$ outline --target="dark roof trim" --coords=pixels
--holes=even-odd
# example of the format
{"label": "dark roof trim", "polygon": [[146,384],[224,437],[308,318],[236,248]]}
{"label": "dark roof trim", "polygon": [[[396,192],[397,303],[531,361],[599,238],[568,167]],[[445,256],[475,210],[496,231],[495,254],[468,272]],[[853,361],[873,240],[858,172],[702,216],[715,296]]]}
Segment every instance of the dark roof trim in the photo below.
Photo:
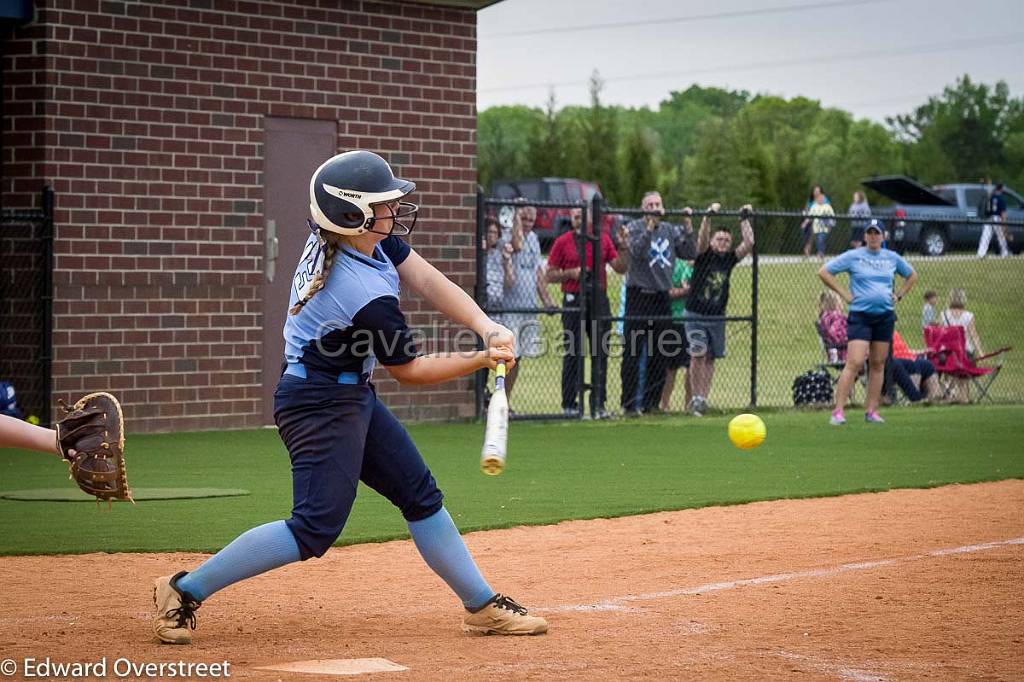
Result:
{"label": "dark roof trim", "polygon": [[421,4],[442,7],[477,10],[477,11],[497,3],[502,0],[411,0],[416,4]]}
{"label": "dark roof trim", "polygon": [[19,23],[26,23],[33,19],[34,13],[33,0],[0,0],[0,20],[11,21]]}

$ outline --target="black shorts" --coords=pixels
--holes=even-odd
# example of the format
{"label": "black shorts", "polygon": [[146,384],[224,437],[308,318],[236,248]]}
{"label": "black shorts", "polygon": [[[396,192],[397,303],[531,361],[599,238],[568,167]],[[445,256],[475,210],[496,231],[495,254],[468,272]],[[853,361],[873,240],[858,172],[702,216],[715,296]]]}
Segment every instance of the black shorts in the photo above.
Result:
{"label": "black shorts", "polygon": [[[685,326],[680,320],[672,324],[670,329],[676,333],[670,336],[671,342],[666,341],[664,348],[667,366],[671,370],[676,370],[682,367],[690,367],[690,356],[688,350],[688,342],[686,338]],[[678,333],[678,337],[674,336]]]}
{"label": "black shorts", "polygon": [[891,343],[895,324],[897,318],[893,311],[877,314],[873,314],[857,311],[851,311],[848,316],[848,324],[847,335],[849,341],[858,340],[873,342],[882,342]]}

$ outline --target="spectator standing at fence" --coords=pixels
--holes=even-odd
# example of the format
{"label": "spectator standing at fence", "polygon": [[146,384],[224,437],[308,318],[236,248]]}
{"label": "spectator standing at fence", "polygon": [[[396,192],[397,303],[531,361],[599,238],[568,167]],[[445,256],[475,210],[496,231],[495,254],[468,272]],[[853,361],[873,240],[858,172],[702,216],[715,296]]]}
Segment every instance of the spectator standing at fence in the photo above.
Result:
{"label": "spectator standing at fence", "polygon": [[689,371],[690,359],[686,342],[684,317],[686,298],[689,293],[693,267],[692,261],[677,259],[673,271],[672,286],[668,291],[671,303],[673,338],[679,338],[682,347],[679,352],[669,354],[665,383],[661,399],[661,410],[667,413],[670,409],[670,403],[678,370],[684,367],[684,410],[692,399],[692,383]]}
{"label": "spectator standing at fence", "polygon": [[[835,223],[834,216],[834,211],[831,205],[827,202],[827,198],[824,194],[819,192],[815,197],[813,204],[806,210],[809,217],[804,220],[803,227],[805,234],[809,223],[814,239],[817,257],[824,258],[827,238],[832,227]],[[810,242],[805,245],[805,255],[809,256]]]}
{"label": "spectator standing at fence", "polygon": [[864,243],[864,230],[868,223],[867,219],[871,217],[871,209],[864,193],[856,190],[853,194],[853,200],[848,210],[848,214],[858,218],[851,218],[850,223],[851,229],[850,248],[859,248]]}
{"label": "spectator standing at fence", "polygon": [[[882,247],[884,236],[881,228],[876,221],[871,221],[865,231],[866,246],[849,250],[823,265],[818,274],[823,282],[849,304],[847,359],[836,390],[836,404],[830,419],[832,425],[845,425],[844,407],[854,381],[867,361],[869,369],[865,421],[869,423],[884,423],[877,411],[884,379],[884,371],[896,319],[894,304],[901,300],[912,288],[917,278],[916,272],[900,255]],[[849,291],[840,285],[835,276],[843,272],[849,273]],[[895,273],[905,279],[898,293],[894,290]]]}
{"label": "spectator standing at fence", "polygon": [[[658,410],[664,384],[667,364],[666,352],[679,352],[679,348],[671,349],[664,343],[667,330],[671,328],[671,312],[669,295],[675,258],[693,258],[692,221],[686,216],[681,227],[662,220],[665,212],[660,193],[653,191],[646,193],[642,200],[643,217],[620,227],[619,239],[628,269],[624,332],[624,353],[621,366],[622,408],[628,417]],[[645,347],[647,354],[644,388],[639,405],[636,398],[641,352]]]}
{"label": "spectator standing at fence", "polygon": [[[496,219],[488,217],[485,221],[485,228],[486,234],[484,247],[486,254],[486,303],[488,310],[498,309],[502,306],[505,290],[511,287],[515,280],[515,271],[512,264],[512,257],[513,249],[511,244],[501,241],[500,228]],[[499,319],[496,314],[492,319]],[[499,324],[506,324],[502,320]]]}
{"label": "spectator standing at fence", "polygon": [[[538,238],[534,230],[537,214],[536,207],[528,205],[518,205],[513,216],[513,225],[502,239],[511,245],[513,251],[511,258],[515,276],[511,286],[506,287],[502,303],[504,309],[534,310],[538,304],[538,295],[545,307],[555,307],[546,286],[546,279],[543,274],[544,263]],[[513,312],[502,315],[507,327],[514,333],[516,340],[517,363],[508,370],[505,386],[506,393],[510,400],[514,385],[523,365],[522,359],[537,357],[541,352],[540,325],[536,312]]]}
{"label": "spectator standing at fence", "polygon": [[[601,265],[597,273],[598,296],[596,311],[587,306],[588,316],[582,321],[592,349],[598,344],[605,344],[601,351],[595,354],[600,366],[591,366],[591,382],[590,405],[592,413],[599,419],[605,419],[609,416],[605,405],[608,340],[611,314],[607,293],[607,264],[618,273],[626,272],[626,263],[613,244],[609,234],[602,231],[600,237]],[[555,240],[547,261],[547,281],[561,284],[564,307],[580,307],[584,304],[582,297],[589,295],[587,278],[594,275],[596,267],[593,243],[588,237],[585,242],[585,260],[580,257],[579,240],[584,221],[582,209],[576,208],[571,211],[571,231],[565,232]],[[575,416],[581,408],[577,402],[580,384],[580,358],[584,353],[584,345],[580,327],[581,315],[579,310],[562,310],[562,409],[565,416]],[[593,236],[592,212],[587,212],[587,236]]]}
{"label": "spectator standing at fence", "polygon": [[[801,223],[801,227],[803,242],[803,252],[806,257],[810,257],[811,251],[815,238],[812,226],[812,221],[806,219]],[[824,197],[824,204],[832,204],[820,185],[815,185],[812,189],[803,213],[808,216],[811,209],[818,201],[819,197]]]}
{"label": "spectator standing at fence", "polygon": [[715,368],[715,360],[725,358],[725,321],[720,318],[725,316],[728,303],[731,273],[736,265],[751,252],[754,244],[754,233],[749,217],[750,205],[742,207],[740,222],[742,241],[735,250],[731,250],[733,236],[727,228],[711,228],[711,217],[721,208],[717,202],[710,206],[702,219],[697,242],[697,254],[685,307],[685,328],[690,358],[690,369],[693,397],[687,408],[691,415],[701,417],[706,410]]}
{"label": "spectator standing at fence", "polygon": [[1007,204],[1003,193],[1004,187],[1002,183],[997,183],[989,196],[986,216],[978,216],[986,219],[979,242],[977,254],[979,258],[986,258],[993,231],[996,235],[1000,250],[1000,257],[1005,258],[1009,256],[1009,252],[1004,223],[1007,218]]}
{"label": "spectator standing at fence", "polygon": [[922,329],[934,324],[939,324],[937,317],[937,313],[936,308],[938,304],[938,297],[936,292],[932,290],[926,290],[923,296],[924,303],[922,307],[922,312],[921,321]]}

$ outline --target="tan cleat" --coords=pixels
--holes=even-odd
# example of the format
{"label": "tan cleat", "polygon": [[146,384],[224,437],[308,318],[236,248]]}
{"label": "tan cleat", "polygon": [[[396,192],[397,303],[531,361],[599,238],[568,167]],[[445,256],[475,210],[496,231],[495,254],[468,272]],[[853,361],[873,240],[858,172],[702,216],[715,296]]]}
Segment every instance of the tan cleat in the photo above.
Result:
{"label": "tan cleat", "polygon": [[508,597],[497,594],[484,607],[465,616],[462,627],[463,631],[476,634],[521,635],[537,635],[546,633],[548,629],[548,623],[542,618],[529,615],[526,609]]}
{"label": "tan cleat", "polygon": [[172,644],[191,644],[191,631],[196,628],[195,610],[202,604],[187,592],[182,592],[177,588],[175,582],[188,573],[183,571],[171,576],[158,577],[154,582],[153,597],[156,611],[153,622],[154,633],[161,642]]}

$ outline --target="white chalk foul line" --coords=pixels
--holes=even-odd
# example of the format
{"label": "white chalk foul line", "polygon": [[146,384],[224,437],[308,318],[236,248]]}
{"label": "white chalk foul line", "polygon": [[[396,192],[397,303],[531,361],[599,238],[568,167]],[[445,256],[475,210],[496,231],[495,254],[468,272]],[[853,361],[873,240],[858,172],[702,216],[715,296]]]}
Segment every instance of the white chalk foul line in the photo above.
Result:
{"label": "white chalk foul line", "polygon": [[846,572],[866,570],[937,557],[985,551],[1012,545],[1024,545],[1024,537],[952,548],[937,549],[923,554],[880,560],[848,563],[833,567],[774,574],[744,579],[711,583],[690,587],[664,591],[620,596],[602,600],[594,603],[537,608],[532,610],[548,612],[635,611],[639,609],[625,605],[631,602],[651,601],[681,596],[695,595],[744,587],[780,583],[799,579],[835,576]]}

